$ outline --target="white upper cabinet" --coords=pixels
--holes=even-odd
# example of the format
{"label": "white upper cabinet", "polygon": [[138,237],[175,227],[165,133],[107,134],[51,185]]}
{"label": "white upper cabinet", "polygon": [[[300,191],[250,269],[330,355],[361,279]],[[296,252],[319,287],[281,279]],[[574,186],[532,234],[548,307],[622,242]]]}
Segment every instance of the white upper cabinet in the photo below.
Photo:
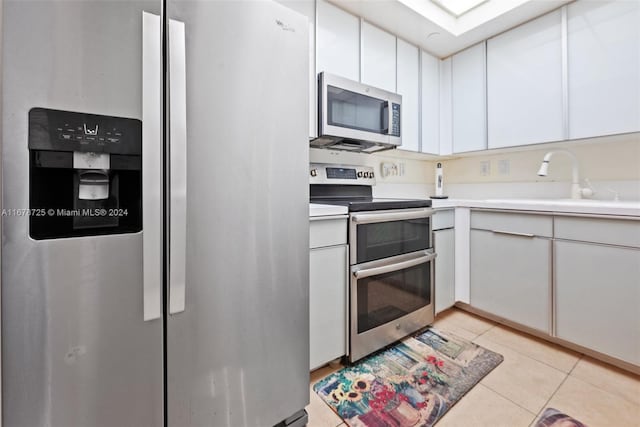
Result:
{"label": "white upper cabinet", "polygon": [[439,136],[440,128],[440,60],[422,50],[421,55],[421,123],[421,150],[423,153],[440,154],[440,140]]}
{"label": "white upper cabinet", "polygon": [[383,89],[392,92],[396,92],[396,37],[364,21],[362,27],[362,38],[361,79],[362,83]]}
{"label": "white upper cabinet", "polygon": [[487,45],[488,147],[493,148],[556,141],[565,139],[563,110],[562,57],[562,36],[561,11],[557,10],[488,40]]}
{"label": "white upper cabinet", "polygon": [[401,149],[415,152],[419,151],[419,105],[420,99],[419,80],[420,60],[418,47],[410,44],[398,38],[397,43],[397,93],[402,95],[402,121],[401,134],[402,142]]}
{"label": "white upper cabinet", "polygon": [[640,131],[640,1],[579,1],[568,5],[568,64],[569,138],[577,138]]}
{"label": "white upper cabinet", "polygon": [[359,81],[360,67],[359,55],[360,49],[360,19],[323,0],[317,0],[317,19],[318,23],[317,34],[317,58],[316,71],[319,73],[324,71],[344,77],[355,81]]}
{"label": "white upper cabinet", "polygon": [[458,153],[472,151],[483,150],[487,148],[486,133],[486,102],[485,43],[483,42],[452,56],[452,100],[453,152]]}
{"label": "white upper cabinet", "polygon": [[452,130],[452,57],[439,62],[439,80],[440,96],[439,105],[440,111],[439,124],[439,155],[448,155],[452,154],[453,145]]}

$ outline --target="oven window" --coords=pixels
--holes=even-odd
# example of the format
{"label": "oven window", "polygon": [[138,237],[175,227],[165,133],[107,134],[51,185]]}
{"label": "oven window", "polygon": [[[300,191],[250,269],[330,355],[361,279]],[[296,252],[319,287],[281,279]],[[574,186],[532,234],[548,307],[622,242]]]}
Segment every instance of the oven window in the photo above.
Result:
{"label": "oven window", "polygon": [[365,278],[358,280],[356,293],[357,307],[357,332],[362,333],[376,327],[395,320],[423,307],[428,306],[431,302],[431,276],[430,271],[432,263],[428,262],[416,266],[392,272]]}
{"label": "oven window", "polygon": [[331,86],[327,86],[327,110],[328,124],[330,125],[383,134],[386,133],[387,123],[388,120],[385,111],[387,103],[383,100],[360,94]]}
{"label": "oven window", "polygon": [[394,221],[375,223],[357,225],[357,264],[361,263],[431,248],[429,228],[430,218],[423,218],[399,221]]}

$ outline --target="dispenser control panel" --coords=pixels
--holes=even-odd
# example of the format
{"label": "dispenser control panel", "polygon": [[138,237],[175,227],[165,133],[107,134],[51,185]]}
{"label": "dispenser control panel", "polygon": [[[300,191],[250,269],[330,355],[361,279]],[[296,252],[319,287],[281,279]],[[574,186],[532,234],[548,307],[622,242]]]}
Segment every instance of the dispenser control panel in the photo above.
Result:
{"label": "dispenser control panel", "polygon": [[142,230],[142,130],[142,124],[139,120],[86,113],[71,112],[39,108],[29,110],[29,209],[43,214],[29,217],[29,236],[36,240],[132,233]]}
{"label": "dispenser control panel", "polygon": [[131,155],[141,155],[141,126],[139,120],[90,114],[40,108],[32,108],[29,113],[30,133],[29,148],[33,150],[70,151],[112,153]]}

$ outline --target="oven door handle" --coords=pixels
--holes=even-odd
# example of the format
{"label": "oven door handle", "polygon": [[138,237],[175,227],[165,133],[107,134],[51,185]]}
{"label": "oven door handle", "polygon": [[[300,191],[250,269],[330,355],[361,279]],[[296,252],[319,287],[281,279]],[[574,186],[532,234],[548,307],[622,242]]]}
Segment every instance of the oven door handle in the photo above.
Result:
{"label": "oven door handle", "polygon": [[383,274],[408,268],[432,261],[437,257],[437,253],[429,253],[429,254],[409,260],[378,267],[353,271],[353,274],[356,279],[360,279],[376,275]]}
{"label": "oven door handle", "polygon": [[381,222],[398,221],[431,217],[434,209],[428,208],[426,209],[412,210],[399,212],[377,213],[372,213],[352,214],[352,221],[357,224],[363,224]]}

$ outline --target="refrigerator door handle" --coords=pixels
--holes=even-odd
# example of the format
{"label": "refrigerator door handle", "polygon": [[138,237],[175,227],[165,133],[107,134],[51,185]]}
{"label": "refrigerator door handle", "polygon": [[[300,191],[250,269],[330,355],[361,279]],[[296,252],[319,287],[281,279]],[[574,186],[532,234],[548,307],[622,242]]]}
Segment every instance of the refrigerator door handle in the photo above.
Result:
{"label": "refrigerator door handle", "polygon": [[187,136],[186,113],[186,67],[185,44],[185,22],[169,19],[169,94],[170,144],[170,219],[169,242],[169,314],[175,314],[185,310],[186,275],[185,271],[186,255],[187,172]]}
{"label": "refrigerator door handle", "polygon": [[142,107],[142,208],[143,248],[143,321],[161,318],[163,271],[162,185],[163,181],[162,172],[162,79],[161,75],[162,65],[162,33],[160,16],[143,11],[143,22]]}

